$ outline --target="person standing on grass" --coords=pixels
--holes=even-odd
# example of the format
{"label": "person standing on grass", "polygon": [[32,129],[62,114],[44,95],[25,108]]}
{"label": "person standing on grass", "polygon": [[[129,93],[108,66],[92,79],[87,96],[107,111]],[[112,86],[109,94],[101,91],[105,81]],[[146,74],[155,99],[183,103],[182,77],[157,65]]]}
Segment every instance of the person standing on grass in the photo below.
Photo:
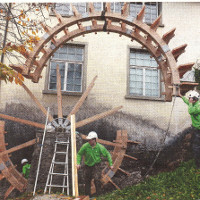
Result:
{"label": "person standing on grass", "polygon": [[100,182],[101,177],[101,173],[102,171],[100,166],[101,160],[101,156],[106,157],[109,163],[110,169],[113,170],[113,165],[111,156],[107,149],[102,145],[97,142],[98,136],[96,132],[92,131],[91,131],[86,138],[88,141],[87,143],[83,144],[79,151],[77,155],[77,169],[81,169],[81,160],[84,155],[85,171],[85,195],[87,195],[91,196],[91,180],[94,179],[94,183],[96,188],[96,195],[99,195],[101,192],[101,180]]}
{"label": "person standing on grass", "polygon": [[194,91],[190,91],[189,94],[189,99],[184,96],[182,96],[179,90],[179,95],[188,106],[188,111],[191,117],[192,123],[192,146],[195,163],[197,168],[199,169],[200,167],[200,103],[199,98],[200,96],[198,92]]}

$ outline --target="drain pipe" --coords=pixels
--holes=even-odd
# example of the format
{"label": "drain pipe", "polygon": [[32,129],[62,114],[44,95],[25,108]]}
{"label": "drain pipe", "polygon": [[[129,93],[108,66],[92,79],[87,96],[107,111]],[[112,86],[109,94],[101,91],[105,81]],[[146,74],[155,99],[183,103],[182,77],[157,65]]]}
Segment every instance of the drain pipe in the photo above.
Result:
{"label": "drain pipe", "polygon": [[[7,38],[7,33],[9,21],[10,11],[12,3],[9,3],[9,7],[7,12],[7,16],[5,29],[4,34],[3,45],[3,49],[5,47]],[[4,61],[4,53],[2,53],[1,56],[1,63],[5,62]]]}

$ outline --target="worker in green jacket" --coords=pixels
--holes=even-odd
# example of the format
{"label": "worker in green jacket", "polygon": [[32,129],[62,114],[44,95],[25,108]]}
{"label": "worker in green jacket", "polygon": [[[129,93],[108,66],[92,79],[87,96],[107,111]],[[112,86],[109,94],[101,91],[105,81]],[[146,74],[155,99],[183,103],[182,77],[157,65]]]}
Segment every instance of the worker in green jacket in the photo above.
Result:
{"label": "worker in green jacket", "polygon": [[22,159],[21,162],[22,166],[23,165],[22,169],[22,173],[25,178],[28,179],[30,171],[31,165],[32,164],[29,164],[27,159]]}
{"label": "worker in green jacket", "polygon": [[189,94],[189,99],[184,96],[181,95],[179,91],[179,95],[188,106],[188,111],[191,117],[192,123],[192,145],[193,153],[195,161],[196,167],[199,168],[200,168],[200,103],[199,98],[200,96],[198,92],[194,91],[190,91]]}
{"label": "worker in green jacket", "polygon": [[81,160],[84,155],[85,171],[85,194],[91,196],[91,180],[94,179],[94,183],[96,188],[96,195],[99,195],[101,192],[101,180],[100,182],[101,176],[102,168],[100,164],[101,162],[101,156],[106,157],[109,163],[110,169],[113,170],[113,165],[111,156],[107,149],[102,145],[98,143],[97,143],[96,139],[98,139],[97,133],[93,131],[91,131],[86,138],[88,141],[87,143],[83,144],[79,151],[77,155],[77,169],[81,169]]}

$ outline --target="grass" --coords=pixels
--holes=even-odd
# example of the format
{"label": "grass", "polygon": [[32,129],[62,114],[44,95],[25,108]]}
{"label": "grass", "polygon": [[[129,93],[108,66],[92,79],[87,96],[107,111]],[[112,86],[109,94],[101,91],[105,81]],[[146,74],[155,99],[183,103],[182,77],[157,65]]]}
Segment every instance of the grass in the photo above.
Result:
{"label": "grass", "polygon": [[155,176],[150,177],[144,181],[136,185],[119,190],[113,192],[97,198],[97,200],[147,200],[145,199],[154,200],[200,200],[200,169],[195,169],[195,165],[193,160],[182,163],[177,169],[171,172],[164,172],[159,174]]}

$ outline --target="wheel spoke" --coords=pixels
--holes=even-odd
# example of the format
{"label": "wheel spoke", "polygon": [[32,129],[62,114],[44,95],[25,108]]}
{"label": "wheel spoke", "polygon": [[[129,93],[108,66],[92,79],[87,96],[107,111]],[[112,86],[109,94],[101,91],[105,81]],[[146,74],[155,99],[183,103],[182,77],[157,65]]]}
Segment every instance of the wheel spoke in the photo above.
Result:
{"label": "wheel spoke", "polygon": [[34,122],[31,121],[18,118],[3,114],[0,113],[0,118],[1,118],[17,122],[24,124],[25,124],[39,128],[44,129],[45,127],[45,125],[40,123]]}
{"label": "wheel spoke", "polygon": [[113,114],[122,108],[124,106],[120,106],[118,107],[117,107],[108,111],[104,112],[100,114],[98,114],[94,116],[78,122],[76,124],[76,128],[82,127],[83,126],[92,122],[100,119]]}
{"label": "wheel spoke", "polygon": [[[37,105],[40,109],[45,115],[46,116],[47,115],[47,111],[44,107],[33,94],[29,89],[23,82],[22,85],[22,86],[29,95]],[[53,117],[49,114],[49,118],[48,116],[49,120],[49,121],[53,121]]]}
{"label": "wheel spoke", "polygon": [[56,68],[57,76],[57,96],[58,110],[58,118],[63,118],[62,105],[62,101],[61,86],[61,77],[59,69],[59,65],[58,64]]}
{"label": "wheel spoke", "polygon": [[68,116],[67,119],[70,120],[70,116],[73,114],[77,114],[76,113],[82,105],[84,102],[86,98],[90,92],[94,85],[95,81],[97,78],[97,76],[95,76],[90,84],[81,97],[72,110]]}

